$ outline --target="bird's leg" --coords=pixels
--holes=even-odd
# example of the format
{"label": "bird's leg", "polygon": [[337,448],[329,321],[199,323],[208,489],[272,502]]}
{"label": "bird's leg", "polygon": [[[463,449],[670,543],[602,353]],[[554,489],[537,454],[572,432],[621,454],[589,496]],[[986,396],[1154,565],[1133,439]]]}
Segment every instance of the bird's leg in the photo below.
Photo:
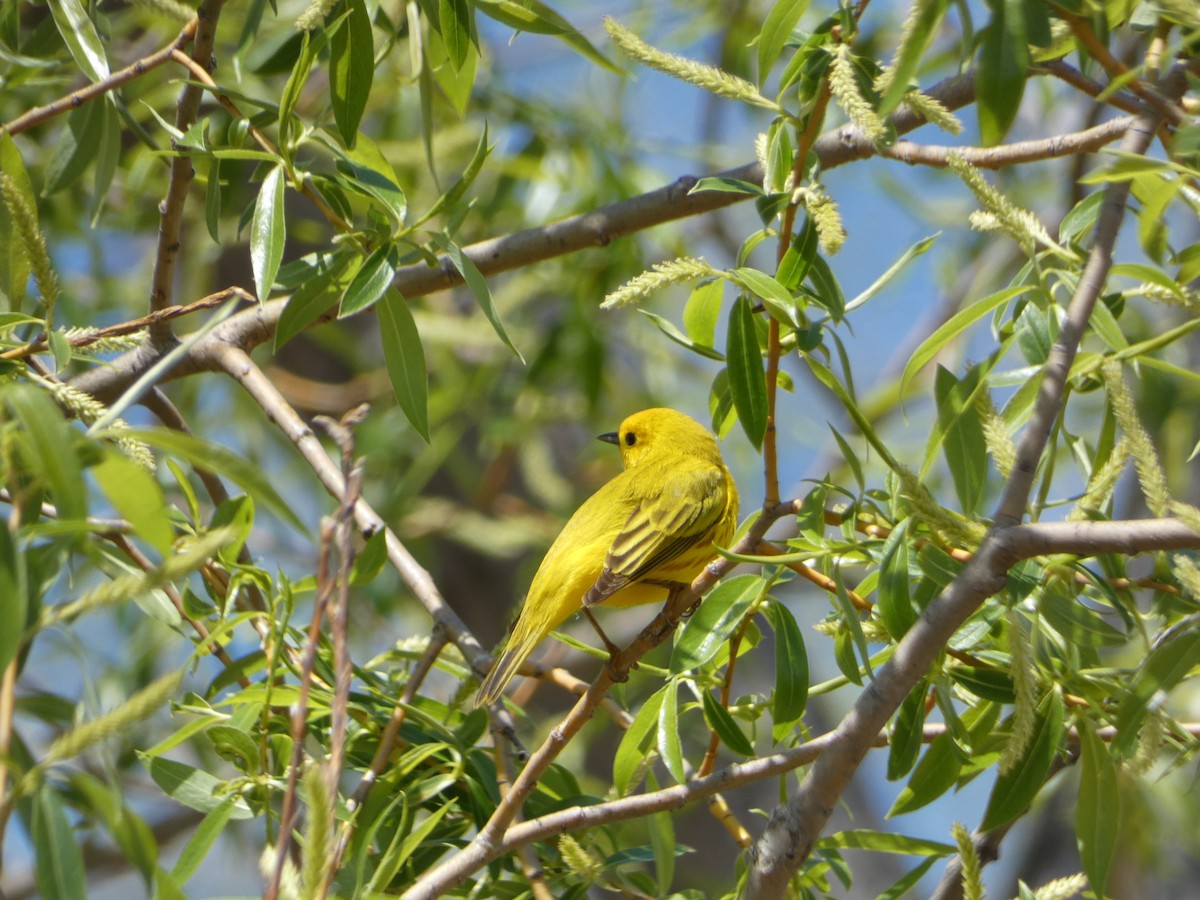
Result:
{"label": "bird's leg", "polygon": [[610,656],[610,661],[615,658],[621,649],[609,639],[604,631],[589,609],[587,605],[583,605],[582,611],[592,626],[603,643]]}
{"label": "bird's leg", "polygon": [[690,584],[672,581],[646,580],[642,583],[663,587],[669,591],[668,598],[663,608],[664,619],[672,629],[678,626],[680,621],[689,618],[693,613],[698,605],[698,601],[683,613],[679,620],[672,620],[668,612],[674,600],[678,593],[689,588]]}

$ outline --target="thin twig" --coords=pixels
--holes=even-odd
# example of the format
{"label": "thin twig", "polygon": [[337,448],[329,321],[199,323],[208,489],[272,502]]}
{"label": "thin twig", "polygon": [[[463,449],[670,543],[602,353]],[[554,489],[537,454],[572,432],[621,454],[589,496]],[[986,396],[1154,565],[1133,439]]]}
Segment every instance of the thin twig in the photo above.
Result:
{"label": "thin twig", "polygon": [[[190,186],[195,174],[191,159],[183,155],[172,159],[167,194],[160,208],[159,238],[149,299],[150,312],[164,309],[171,305],[175,267],[179,252],[184,208]],[[191,56],[205,66],[212,62],[218,20],[224,0],[202,0],[197,12],[198,22]],[[202,89],[189,84],[184,87],[177,105],[175,127],[181,133],[186,132],[196,120],[202,96]],[[164,347],[174,342],[168,321],[160,321],[149,325],[150,342],[157,347]],[[183,54],[172,47],[171,58]]]}
{"label": "thin twig", "polygon": [[0,127],[0,132],[17,134],[65,112],[81,107],[84,103],[103,95],[164,64],[172,58],[172,52],[185,46],[195,35],[199,22],[198,18],[192,18],[173,41],[164,47],[97,82],[93,82],[51,103],[28,111]]}

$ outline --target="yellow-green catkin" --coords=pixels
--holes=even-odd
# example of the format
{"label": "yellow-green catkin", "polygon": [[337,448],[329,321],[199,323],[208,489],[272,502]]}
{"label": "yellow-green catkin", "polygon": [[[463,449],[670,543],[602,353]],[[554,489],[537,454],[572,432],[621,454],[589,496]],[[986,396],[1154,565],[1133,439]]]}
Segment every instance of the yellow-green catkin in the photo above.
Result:
{"label": "yellow-green catkin", "polygon": [[1037,696],[1028,639],[1020,625],[1020,616],[1010,609],[1006,615],[1007,621],[1006,635],[1010,657],[1010,676],[1013,682],[1015,698],[1011,734],[1000,759],[999,770],[1001,774],[1006,774],[1020,761],[1035,735]]}
{"label": "yellow-green catkin", "polygon": [[803,206],[814,225],[822,249],[828,254],[836,254],[841,248],[846,238],[846,234],[837,203],[826,193],[821,185],[813,184],[796,191],[796,197]]}
{"label": "yellow-green catkin", "polygon": [[655,292],[668,286],[720,274],[702,258],[683,257],[656,264],[649,270],[640,274],[608,294],[601,303],[601,308],[610,309],[627,306],[642,302],[647,299]]}
{"label": "yellow-green catkin", "polygon": [[1173,289],[1163,285],[1147,283],[1143,283],[1137,287],[1125,293],[1179,307],[1194,315],[1200,315],[1200,291],[1181,285],[1175,285]]}
{"label": "yellow-green catkin", "polygon": [[1109,359],[1102,365],[1102,373],[1116,420],[1123,433],[1134,461],[1139,481],[1148,509],[1156,516],[1167,516],[1171,503],[1164,472],[1157,452],[1137,413],[1135,400],[1123,377],[1119,362]]}
{"label": "yellow-green catkin", "polygon": [[970,223],[977,231],[1002,230],[1015,240],[1026,254],[1032,254],[1039,245],[1054,249],[1069,257],[1074,255],[1055,243],[1032,212],[1016,205],[985,180],[980,170],[971,165],[961,154],[952,152],[947,157],[948,165],[960,178],[972,192],[983,207],[983,211],[970,214]]}
{"label": "yellow-green catkin", "polygon": [[952,827],[952,834],[956,843],[961,861],[961,874],[964,900],[984,900],[981,872],[982,867],[971,835],[966,826],[959,822],[955,822]]}
{"label": "yellow-green catkin", "polygon": [[900,483],[900,490],[911,506],[913,516],[920,522],[930,528],[949,544],[965,547],[973,547],[981,541],[986,530],[981,524],[972,522],[942,507],[916,475],[906,467],[894,472]]}
{"label": "yellow-green catkin", "polygon": [[863,134],[866,139],[872,142],[882,139],[887,132],[883,121],[869,101],[863,95],[857,80],[851,51],[849,45],[841,44],[835,52],[830,69],[829,83],[830,89],[836,101],[847,117]]}
{"label": "yellow-green catkin", "polygon": [[1053,880],[1035,891],[1036,900],[1070,900],[1080,895],[1088,886],[1088,881],[1084,873],[1077,873]]}
{"label": "yellow-green catkin", "polygon": [[105,353],[120,353],[135,349],[145,344],[149,334],[145,330],[129,334],[94,338],[100,329],[88,327],[70,327],[59,330],[62,335],[69,343],[79,343],[73,349],[74,353],[91,355]]}
{"label": "yellow-green catkin", "polygon": [[183,672],[176,671],[158,679],[129,697],[127,701],[110,712],[70,730],[56,739],[35,766],[23,778],[19,789],[21,793],[27,793],[34,788],[46,770],[58,763],[75,758],[93,746],[115,735],[123,733],[161,708],[178,687]]}
{"label": "yellow-green catkin", "polygon": [[952,135],[960,135],[963,130],[963,125],[956,115],[935,98],[918,90],[913,90],[904,95],[902,102],[914,112],[931,124]]}
{"label": "yellow-green catkin", "polygon": [[763,96],[751,82],[712,66],[704,64],[680,55],[663,51],[655,48],[613,19],[605,17],[604,25],[609,35],[623,53],[632,59],[658,71],[719,96],[744,102],[778,112],[779,108],[777,104]]}
{"label": "yellow-green catkin", "polygon": [[[279,900],[300,900],[301,894],[300,874],[292,859],[284,857],[277,896]],[[259,859],[259,869],[262,876],[269,882],[273,879],[279,850],[276,845],[268,844],[264,849]]]}
{"label": "yellow-green catkin", "polygon": [[1094,470],[1084,494],[1068,514],[1067,519],[1071,521],[1084,521],[1090,518],[1090,513],[1102,511],[1109,501],[1128,460],[1129,454],[1129,444],[1123,436],[1115,445],[1108,459],[1098,468]]}
{"label": "yellow-green catkin", "polygon": [[569,834],[564,834],[559,837],[558,847],[564,863],[569,870],[589,883],[594,882],[603,872],[603,861],[589,851],[573,836]]}
{"label": "yellow-green catkin", "polygon": [[0,172],[0,199],[7,205],[16,233],[16,237],[24,251],[42,299],[46,315],[47,328],[52,328],[53,309],[59,293],[57,280],[43,236],[38,225],[36,209],[31,207],[11,176]]}
{"label": "yellow-green catkin", "polygon": [[1016,447],[1013,441],[1006,422],[995,407],[991,393],[986,390],[978,390],[975,395],[975,407],[981,422],[986,445],[999,473],[1006,479],[1016,464]]}
{"label": "yellow-green catkin", "polygon": [[1138,730],[1136,751],[1124,766],[1132,775],[1145,775],[1153,766],[1161,752],[1165,728],[1164,717],[1159,709],[1151,709],[1144,719]]}
{"label": "yellow-green catkin", "polygon": [[326,17],[336,4],[338,0],[312,0],[296,20],[295,27],[301,31],[310,31],[320,26],[324,21]]}
{"label": "yellow-green catkin", "polygon": [[[31,373],[30,377],[49,389],[58,403],[80,421],[89,425],[101,418],[107,411],[107,407],[90,395],[67,383],[43,379]],[[108,427],[109,436],[118,447],[137,463],[149,471],[153,471],[156,465],[154,456],[148,445],[141,441],[119,433],[130,426],[122,419],[116,419]]]}

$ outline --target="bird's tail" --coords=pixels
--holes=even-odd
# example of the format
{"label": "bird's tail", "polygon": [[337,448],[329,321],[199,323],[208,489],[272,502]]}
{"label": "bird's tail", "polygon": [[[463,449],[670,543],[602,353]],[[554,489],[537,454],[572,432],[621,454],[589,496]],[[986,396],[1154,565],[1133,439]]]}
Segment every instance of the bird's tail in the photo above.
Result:
{"label": "bird's tail", "polygon": [[480,686],[475,698],[475,706],[480,707],[490,705],[498,700],[517,670],[537,645],[539,639],[536,634],[522,635],[514,633],[511,637],[502,654]]}

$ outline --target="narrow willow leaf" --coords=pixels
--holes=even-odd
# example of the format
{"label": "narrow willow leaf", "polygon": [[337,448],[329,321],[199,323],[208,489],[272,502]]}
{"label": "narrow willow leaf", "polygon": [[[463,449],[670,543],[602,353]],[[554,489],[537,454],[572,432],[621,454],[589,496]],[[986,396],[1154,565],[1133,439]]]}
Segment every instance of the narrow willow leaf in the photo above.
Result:
{"label": "narrow willow leaf", "polygon": [[712,279],[696,286],[692,291],[684,307],[683,318],[684,330],[688,338],[697,344],[711,348],[715,347],[716,326],[719,320],[724,287],[724,282],[720,279]]}
{"label": "narrow willow leaf", "polygon": [[79,179],[97,157],[97,143],[104,133],[106,101],[88,102],[70,111],[66,117],[66,123],[54,145],[47,163],[42,195],[47,196],[72,184]]}
{"label": "narrow willow leaf", "polygon": [[[15,313],[21,309],[30,277],[30,264],[22,241],[12,239],[16,226],[12,220],[7,203],[0,200],[0,233],[8,237],[0,242],[0,312]],[[0,128],[0,172],[8,176],[16,190],[36,218],[37,205],[31,181],[25,168],[21,154],[10,135]]]}
{"label": "narrow willow leaf", "polygon": [[980,829],[986,832],[1013,820],[1024,812],[1045,784],[1063,732],[1063,701],[1058,691],[1049,693],[1039,708],[1036,735],[1023,756],[1010,770],[997,776]]}
{"label": "narrow willow leaf", "polygon": [[663,317],[644,309],[637,309],[640,313],[650,320],[664,335],[677,344],[703,357],[724,362],[725,356],[712,347],[697,343],[681,331],[672,323]]}
{"label": "narrow willow leaf", "polygon": [[230,479],[265,507],[302,533],[306,533],[306,529],[289,505],[272,486],[266,473],[223,446],[192,435],[163,428],[131,428],[123,433],[159,449],[183,458],[190,464]]}
{"label": "narrow willow leaf", "polygon": [[90,469],[106,498],[120,516],[128,521],[137,535],[157,550],[163,558],[170,554],[174,540],[174,530],[171,525],[165,494],[155,478],[141,466],[122,454],[112,451]]}
{"label": "narrow willow leaf", "polygon": [[35,855],[35,880],[41,896],[47,900],[83,900],[86,896],[85,869],[81,846],[72,829],[57,791],[47,784],[42,784],[33,798],[31,834]]}
{"label": "narrow willow leaf", "polygon": [[658,718],[657,739],[657,749],[665,764],[668,771],[677,782],[681,784],[686,780],[686,771],[683,756],[681,738],[678,719],[678,682],[673,680],[668,683]]}
{"label": "narrow willow leaf", "polygon": [[347,146],[353,147],[371,89],[374,71],[374,48],[371,22],[364,0],[347,0],[348,15],[340,27],[330,35],[330,58],[329,77],[332,108],[340,136]]}
{"label": "narrow willow leaf", "polygon": [[762,196],[763,192],[761,186],[737,179],[717,176],[712,176],[699,179],[688,194],[710,191]]}
{"label": "narrow willow leaf", "polygon": [[972,324],[1016,297],[1033,290],[1033,286],[1026,285],[1005,289],[981,300],[959,311],[933,332],[912,354],[901,376],[900,385],[900,394],[904,395],[909,383],[916,373],[937,356],[940,351],[952,340],[967,329]]}
{"label": "narrow willow leaf", "polygon": [[59,408],[46,394],[27,387],[9,385],[5,391],[5,401],[20,423],[20,430],[25,440],[17,444],[18,452],[24,454],[26,450],[34,458],[25,460],[30,470],[38,472],[56,505],[60,519],[67,520],[85,519],[87,515],[87,499],[81,464],[76,449],[76,444]]}
{"label": "narrow willow leaf", "polygon": [[350,280],[339,305],[338,318],[343,318],[367,310],[377,303],[388,290],[392,283],[397,265],[398,257],[395,245],[385,242],[372,251],[366,258]]}
{"label": "narrow willow leaf", "polygon": [[839,282],[826,260],[821,255],[814,255],[808,274],[808,279],[815,292],[816,299],[835,321],[844,318],[846,307],[846,302],[844,294]]}
{"label": "narrow willow leaf", "polygon": [[491,150],[488,144],[488,131],[485,127],[471,159],[460,178],[444,193],[433,204],[417,221],[414,226],[422,224],[454,205],[461,198],[468,187],[473,183]]}
{"label": "narrow willow leaf", "polygon": [[880,559],[880,572],[877,609],[881,620],[893,638],[899,641],[917,619],[911,598],[908,562],[908,529],[911,519],[906,518],[896,526],[885,542]]}
{"label": "narrow willow leaf", "polygon": [[344,295],[352,279],[361,266],[361,259],[357,252],[342,248],[332,254],[323,254],[316,259],[309,276],[289,297],[279,320],[276,330],[274,347],[276,351],[292,338],[301,332],[326,312]]}
{"label": "narrow willow leaf", "polygon": [[962,512],[969,516],[975,512],[983,495],[988,468],[987,446],[977,406],[974,401],[974,392],[979,386],[981,369],[976,367],[960,381],[948,370],[939,365],[935,379],[935,394],[938,412],[938,432],[943,453],[951,474]]}
{"label": "narrow willow leaf", "polygon": [[758,83],[761,87],[808,5],[808,0],[776,0],[764,21],[758,37]]}
{"label": "narrow willow leaf", "polygon": [[471,51],[473,32],[472,8],[465,0],[439,0],[438,5],[440,33],[450,62],[457,71],[464,66]]}
{"label": "narrow willow leaf", "polygon": [[1122,694],[1116,717],[1117,736],[1113,743],[1114,751],[1127,758],[1136,748],[1138,730],[1151,701],[1158,693],[1171,691],[1200,661],[1200,631],[1185,629],[1171,632],[1159,641],[1139,668]]}
{"label": "narrow willow leaf", "polygon": [[428,442],[430,438],[428,412],[428,379],[423,347],[411,312],[405,299],[396,290],[390,290],[376,305],[387,371],[399,406],[418,433]]}
{"label": "narrow willow leaf", "polygon": [[703,710],[708,725],[724,744],[736,753],[745,756],[752,756],[754,752],[753,746],[726,708],[714,697],[710,691],[704,690],[701,694]]}
{"label": "narrow willow leaf", "polygon": [[110,70],[102,41],[92,21],[80,0],[48,0],[54,22],[75,62],[91,81],[97,82],[108,78]]}
{"label": "narrow willow leaf", "polygon": [[[665,810],[648,815],[646,819],[650,841],[654,858],[657,896],[666,897],[670,894],[670,887],[674,878],[677,849],[673,819],[671,813]],[[660,788],[652,770],[647,775],[647,787],[652,793]]]}
{"label": "narrow willow leaf", "polygon": [[206,226],[211,237],[215,243],[220,244],[219,230],[222,207],[222,195],[220,169],[220,160],[215,158],[210,161],[206,186],[205,203],[205,216]]}
{"label": "narrow willow leaf", "polygon": [[957,781],[961,765],[961,760],[949,734],[942,734],[933,740],[906,785],[901,791],[886,815],[890,818],[921,808],[942,795]]}
{"label": "narrow willow leaf", "polygon": [[284,176],[282,165],[272,169],[263,182],[257,199],[251,224],[250,243],[251,260],[257,297],[261,305],[267,300],[282,260],[285,238],[284,205]]}
{"label": "narrow willow leaf", "polygon": [[956,845],[926,839],[868,829],[854,829],[833,834],[817,841],[816,847],[822,849],[852,849],[908,855],[943,857],[956,853]]}
{"label": "narrow willow leaf", "polygon": [[993,146],[1001,142],[1015,118],[1023,95],[1030,58],[1023,5],[1023,0],[987,0],[992,16],[990,23],[982,32],[977,81],[978,118],[984,146]]}
{"label": "narrow willow leaf", "polygon": [[727,332],[726,357],[730,391],[734,407],[744,430],[755,449],[761,449],[767,423],[767,395],[760,348],[750,303],[744,296],[735,301],[730,314]]}
{"label": "narrow willow leaf", "polygon": [[655,733],[660,711],[667,691],[671,686],[670,682],[650,696],[636,713],[633,721],[623,736],[614,755],[613,770],[613,783],[619,796],[623,796],[638,785],[633,783],[634,776],[642,766]]}
{"label": "narrow willow leaf", "polygon": [[236,797],[230,796],[225,798],[220,804],[208,812],[192,834],[171,871],[171,876],[180,884],[185,883],[198,870],[216,841],[224,831],[235,810]]}
{"label": "narrow willow leaf", "polygon": [[789,290],[773,277],[753,268],[739,267],[728,273],[728,277],[762,301],[764,306],[773,317],[783,323],[798,327],[802,325],[799,314],[800,310],[798,302]]}
{"label": "narrow willow leaf", "polygon": [[568,21],[553,9],[538,0],[475,0],[474,5],[478,10],[493,19],[511,27],[516,31],[555,36],[586,58],[612,73],[622,76],[626,73],[609,60]]}
{"label": "narrow willow leaf", "polygon": [[1107,879],[1116,848],[1120,817],[1120,791],[1116,765],[1107,747],[1086,722],[1080,722],[1078,729],[1080,739],[1081,771],[1075,822],[1077,840],[1084,871],[1096,896],[1104,898]]}
{"label": "narrow willow leaf", "polygon": [[917,242],[908,248],[867,288],[846,304],[845,309],[847,313],[861,306],[871,299],[884,287],[893,280],[908,263],[920,256],[930,249],[940,236],[941,231]]}
{"label": "narrow willow leaf", "polygon": [[15,538],[7,521],[0,528],[0,672],[6,671],[17,651],[26,628],[27,616],[27,598],[25,582],[25,557],[19,551]]}
{"label": "narrow willow leaf", "polygon": [[790,610],[778,601],[772,600],[765,610],[775,635],[775,686],[773,702],[774,719],[776,724],[796,721],[802,717],[806,707],[809,684],[809,664],[802,634]]}
{"label": "narrow willow leaf", "polygon": [[889,739],[889,751],[887,771],[887,778],[891,781],[898,780],[911,771],[918,757],[923,740],[923,729],[926,713],[926,697],[929,683],[923,678],[910,692],[901,705],[894,719]]}
{"label": "narrow willow leaf", "polygon": [[673,649],[670,665],[671,674],[680,674],[701,666],[714,656],[737,627],[751,606],[766,589],[767,581],[758,575],[744,574],[725,579],[707,595],[697,611],[685,622]]}
{"label": "narrow willow leaf", "polygon": [[[139,757],[155,782],[171,798],[184,805],[205,813],[210,812],[227,802],[229,798],[223,794],[226,784],[207,772],[185,763],[158,757],[149,757],[139,752]],[[237,819],[251,818],[253,814],[244,800],[239,798],[234,801],[231,817]]]}
{"label": "narrow willow leaf", "polygon": [[92,203],[91,222],[93,228],[97,224],[105,197],[112,182],[119,160],[121,149],[121,125],[115,102],[111,94],[96,102],[103,108],[103,117],[95,154],[96,162],[93,185],[94,194]]}
{"label": "narrow willow leaf", "polygon": [[510,338],[501,320],[486,280],[474,262],[462,250],[456,243],[446,242],[443,246],[449,258],[463,277],[468,288],[495,331],[502,341],[524,365],[525,359]]}

